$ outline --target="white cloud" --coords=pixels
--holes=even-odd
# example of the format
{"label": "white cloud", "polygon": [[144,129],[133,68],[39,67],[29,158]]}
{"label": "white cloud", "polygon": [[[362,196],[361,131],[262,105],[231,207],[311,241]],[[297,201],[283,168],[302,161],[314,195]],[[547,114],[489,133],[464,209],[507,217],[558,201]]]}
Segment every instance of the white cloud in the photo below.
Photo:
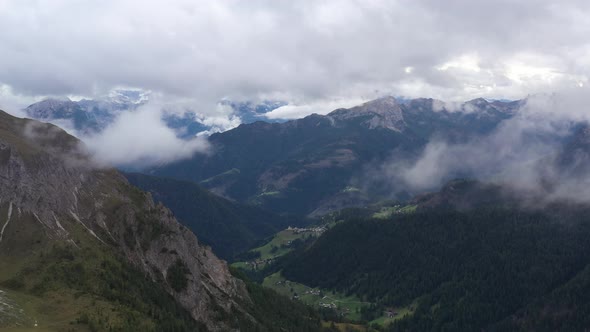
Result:
{"label": "white cloud", "polygon": [[471,54],[466,54],[445,63],[435,68],[442,71],[446,71],[450,69],[457,69],[478,72],[482,71],[479,65],[479,60],[477,55]]}
{"label": "white cloud", "polygon": [[271,119],[294,119],[301,118],[314,113],[324,115],[338,108],[348,108],[359,105],[366,101],[366,99],[357,98],[355,99],[348,99],[326,100],[319,101],[308,104],[291,104],[280,107],[270,112],[264,114],[264,117]]}
{"label": "white cloud", "polygon": [[421,154],[416,158],[401,158],[394,156],[389,162],[367,171],[369,182],[390,182],[395,190],[400,191],[406,189],[414,193],[437,189],[446,182],[456,177],[473,177],[502,184],[507,187],[528,192],[541,193],[546,200],[564,199],[580,202],[590,202],[590,191],[588,187],[590,177],[587,173],[579,174],[569,174],[556,162],[563,151],[564,138],[568,137],[581,123],[590,123],[590,115],[586,106],[590,104],[590,92],[587,87],[563,90],[555,94],[530,96],[524,105],[514,117],[503,122],[489,135],[460,143],[450,143],[446,141],[434,139],[427,144]]}
{"label": "white cloud", "polygon": [[216,132],[221,132],[229,130],[238,126],[241,122],[240,118],[234,114],[233,109],[227,105],[217,104],[215,108],[215,112],[209,112],[209,114],[201,115],[201,123],[212,128],[210,131],[211,133]]}
{"label": "white cloud", "polygon": [[[153,92],[150,98],[180,113],[192,109],[204,124],[214,126],[211,132],[227,130],[240,124],[239,117],[215,104],[224,97],[233,100],[282,100],[290,103],[265,115],[269,119],[292,119],[315,113],[325,114],[339,107],[350,107],[377,96],[431,97],[449,102],[479,97],[496,98],[521,98],[529,94],[559,90],[566,87],[587,85],[590,68],[590,20],[590,2],[580,0],[557,3],[549,0],[527,1],[501,0],[461,1],[422,0],[418,1],[352,0],[303,1],[289,2],[262,0],[239,2],[231,0],[205,1],[108,0],[97,2],[70,0],[0,1],[0,107],[17,115],[21,108],[45,96],[103,96],[117,87],[131,87]],[[126,155],[134,160],[153,157],[139,149]],[[151,124],[174,141],[154,119],[161,112],[155,111]],[[93,142],[113,143],[106,138],[94,137]],[[119,135],[122,127],[114,127],[108,131]],[[184,156],[179,150],[171,149],[170,154]]]}
{"label": "white cloud", "polygon": [[22,109],[24,105],[32,103],[34,99],[30,97],[16,95],[11,87],[5,84],[0,84],[0,109],[13,115],[19,117],[26,117]]}
{"label": "white cloud", "polygon": [[92,136],[82,137],[89,151],[98,162],[108,165],[129,166],[146,166],[166,163],[172,161],[190,157],[196,153],[206,153],[209,145],[205,139],[197,138],[187,141],[177,138],[176,133],[162,122],[162,109],[161,105],[150,104],[133,111],[122,113],[113,124],[100,133]]}
{"label": "white cloud", "polygon": [[[252,99],[262,95],[283,95],[287,101],[303,105],[342,97],[355,98],[379,91],[384,94],[432,97],[445,100],[470,99],[478,96],[519,98],[530,93],[554,90],[571,83],[586,82],[590,69],[590,44],[588,40],[590,3],[581,0],[556,3],[552,1],[481,0],[476,2],[427,0],[369,1],[350,0],[306,1],[289,2],[262,0],[239,2],[231,0],[208,1],[174,0],[167,1],[109,0],[94,2],[65,0],[17,1],[0,0],[0,83],[11,86],[15,95],[100,95],[116,86],[130,86],[161,93],[169,102],[179,97],[212,103],[226,97],[237,100]],[[531,55],[522,63],[522,54]]]}

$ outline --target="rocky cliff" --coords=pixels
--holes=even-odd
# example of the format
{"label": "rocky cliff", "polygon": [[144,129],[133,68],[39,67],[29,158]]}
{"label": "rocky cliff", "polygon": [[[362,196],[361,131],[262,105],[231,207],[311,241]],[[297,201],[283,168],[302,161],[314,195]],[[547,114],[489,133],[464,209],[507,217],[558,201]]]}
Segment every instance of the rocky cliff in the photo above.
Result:
{"label": "rocky cliff", "polygon": [[225,262],[217,258],[208,247],[200,245],[194,234],[177,222],[171,212],[161,204],[155,204],[149,195],[133,187],[116,170],[96,168],[78,140],[53,125],[13,117],[0,111],[0,268],[13,273],[0,273],[0,278],[18,283],[27,278],[27,271],[11,264],[17,256],[19,261],[24,261],[57,245],[62,245],[82,251],[90,247],[113,253],[139,270],[150,280],[163,287],[197,321],[201,322],[210,330],[230,330],[228,323],[218,317],[238,311],[249,317],[239,305],[250,301],[244,283],[232,277]]}

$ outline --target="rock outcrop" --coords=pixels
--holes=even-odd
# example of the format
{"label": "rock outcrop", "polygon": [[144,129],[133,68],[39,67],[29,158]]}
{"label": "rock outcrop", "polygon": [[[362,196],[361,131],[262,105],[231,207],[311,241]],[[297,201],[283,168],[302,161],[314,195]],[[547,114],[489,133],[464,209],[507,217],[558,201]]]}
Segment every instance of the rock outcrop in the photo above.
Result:
{"label": "rock outcrop", "polygon": [[[220,311],[230,314],[236,310],[242,311],[239,303],[249,303],[248,295],[243,282],[232,277],[226,263],[215,256],[209,247],[200,245],[195,235],[178,223],[170,211],[160,204],[155,204],[150,195],[143,192],[130,185],[123,176],[115,170],[97,168],[86,154],[80,142],[57,127],[27,119],[19,119],[0,111],[0,255],[25,255],[39,243],[63,242],[75,247],[81,246],[81,241],[93,241],[106,250],[113,250],[155,282],[159,283],[198,321],[204,324],[211,330],[231,330],[225,322],[216,318]],[[184,277],[183,282],[174,284],[169,277],[170,272],[180,268]]]}

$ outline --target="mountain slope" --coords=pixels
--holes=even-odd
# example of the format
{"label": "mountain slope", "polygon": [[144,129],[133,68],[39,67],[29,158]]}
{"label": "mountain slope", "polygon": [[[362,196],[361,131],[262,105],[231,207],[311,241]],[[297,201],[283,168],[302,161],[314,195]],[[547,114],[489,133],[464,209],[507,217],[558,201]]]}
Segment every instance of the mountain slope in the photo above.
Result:
{"label": "mountain slope", "polygon": [[198,182],[218,194],[241,202],[258,204],[277,212],[318,215],[348,206],[361,205],[379,200],[396,190],[382,185],[363,187],[367,168],[394,158],[399,159],[417,157],[426,144],[435,135],[453,142],[463,142],[471,137],[488,133],[502,121],[511,117],[518,103],[488,102],[484,100],[471,101],[462,105],[460,111],[447,110],[442,102],[430,99],[416,99],[402,104],[392,97],[384,97],[350,109],[339,109],[325,116],[314,114],[302,119],[281,123],[271,123],[258,122],[246,125],[209,137],[214,151],[211,155],[201,155],[147,171],[151,174]]}
{"label": "mountain slope", "polygon": [[[4,290],[2,303],[11,302],[24,307],[22,317],[5,321],[2,312],[0,322],[9,326],[23,325],[31,327],[35,324],[48,330],[63,330],[73,323],[76,330],[118,330],[188,331],[199,330],[227,331],[249,326],[253,329],[271,330],[290,327],[265,325],[255,309],[261,304],[250,297],[244,282],[232,276],[225,262],[217,258],[208,247],[200,245],[194,234],[176,221],[171,212],[161,204],[155,204],[150,196],[132,186],[116,170],[95,168],[76,139],[55,126],[25,119],[18,119],[0,111],[0,289]],[[318,329],[313,320],[305,320],[310,323],[303,329]]]}
{"label": "mountain slope", "polygon": [[[164,288],[197,319],[215,328],[212,309],[214,303],[222,309],[228,311],[234,302],[233,298],[247,297],[244,286],[232,278],[225,263],[216,258],[209,249],[199,246],[197,239],[188,229],[179,225],[168,210],[161,205],[155,205],[149,196],[129,185],[122,176],[113,170],[96,170],[83,154],[78,151],[78,141],[54,126],[27,120],[16,119],[2,112],[0,116],[0,145],[2,157],[0,168],[0,205],[5,217],[3,224],[0,243],[1,255],[5,257],[35,255],[45,252],[55,245],[63,245],[84,250],[98,247],[113,250],[123,259],[142,271],[152,280],[167,280]],[[166,278],[175,267],[176,263],[192,276],[184,281],[181,288],[176,287]]]}
{"label": "mountain slope", "polygon": [[201,241],[211,246],[216,254],[226,259],[230,259],[236,255],[250,248],[259,241],[291,225],[298,226],[301,222],[296,219],[284,217],[265,211],[255,207],[238,204],[212,194],[199,186],[190,182],[156,177],[135,173],[125,173],[126,178],[134,185],[152,194],[155,200],[159,201],[171,209],[180,221],[198,235]]}
{"label": "mountain slope", "polygon": [[386,219],[352,218],[330,229],[309,248],[290,254],[279,265],[287,279],[308,285],[356,296],[379,304],[364,311],[364,319],[370,321],[387,310],[410,310],[412,314],[395,321],[388,329],[395,331],[490,330],[587,330],[590,299],[576,293],[586,288],[590,281],[588,271],[590,225],[586,217],[589,210],[588,206],[560,203],[532,208],[518,204],[502,188],[469,182],[457,182],[446,187],[444,191],[421,200],[415,213],[396,214]]}

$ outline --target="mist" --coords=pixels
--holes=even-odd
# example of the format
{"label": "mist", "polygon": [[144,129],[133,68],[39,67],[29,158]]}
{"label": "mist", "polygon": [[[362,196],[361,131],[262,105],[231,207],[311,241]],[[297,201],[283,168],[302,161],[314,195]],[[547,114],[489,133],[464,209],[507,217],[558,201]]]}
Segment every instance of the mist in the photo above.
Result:
{"label": "mist", "polygon": [[393,193],[407,192],[414,194],[438,190],[447,182],[456,178],[471,178],[500,185],[506,188],[522,193],[532,194],[539,197],[545,202],[564,200],[576,202],[590,202],[590,173],[580,170],[589,161],[590,151],[571,150],[569,146],[574,138],[590,120],[590,113],[587,105],[590,105],[590,91],[585,89],[563,90],[555,94],[529,96],[513,117],[502,122],[488,135],[477,137],[465,142],[453,143],[435,136],[429,141],[417,156],[401,156],[394,153],[387,162],[367,169],[366,175],[371,183],[383,181],[388,183]]}
{"label": "mist", "polygon": [[123,167],[145,167],[163,164],[191,157],[196,153],[205,153],[209,151],[209,145],[207,139],[203,137],[195,137],[189,140],[182,140],[173,129],[167,127],[162,119],[163,109],[162,105],[149,103],[133,111],[127,111],[120,114],[113,123],[99,133],[80,136],[81,140],[85,143],[90,154],[99,164]]}

